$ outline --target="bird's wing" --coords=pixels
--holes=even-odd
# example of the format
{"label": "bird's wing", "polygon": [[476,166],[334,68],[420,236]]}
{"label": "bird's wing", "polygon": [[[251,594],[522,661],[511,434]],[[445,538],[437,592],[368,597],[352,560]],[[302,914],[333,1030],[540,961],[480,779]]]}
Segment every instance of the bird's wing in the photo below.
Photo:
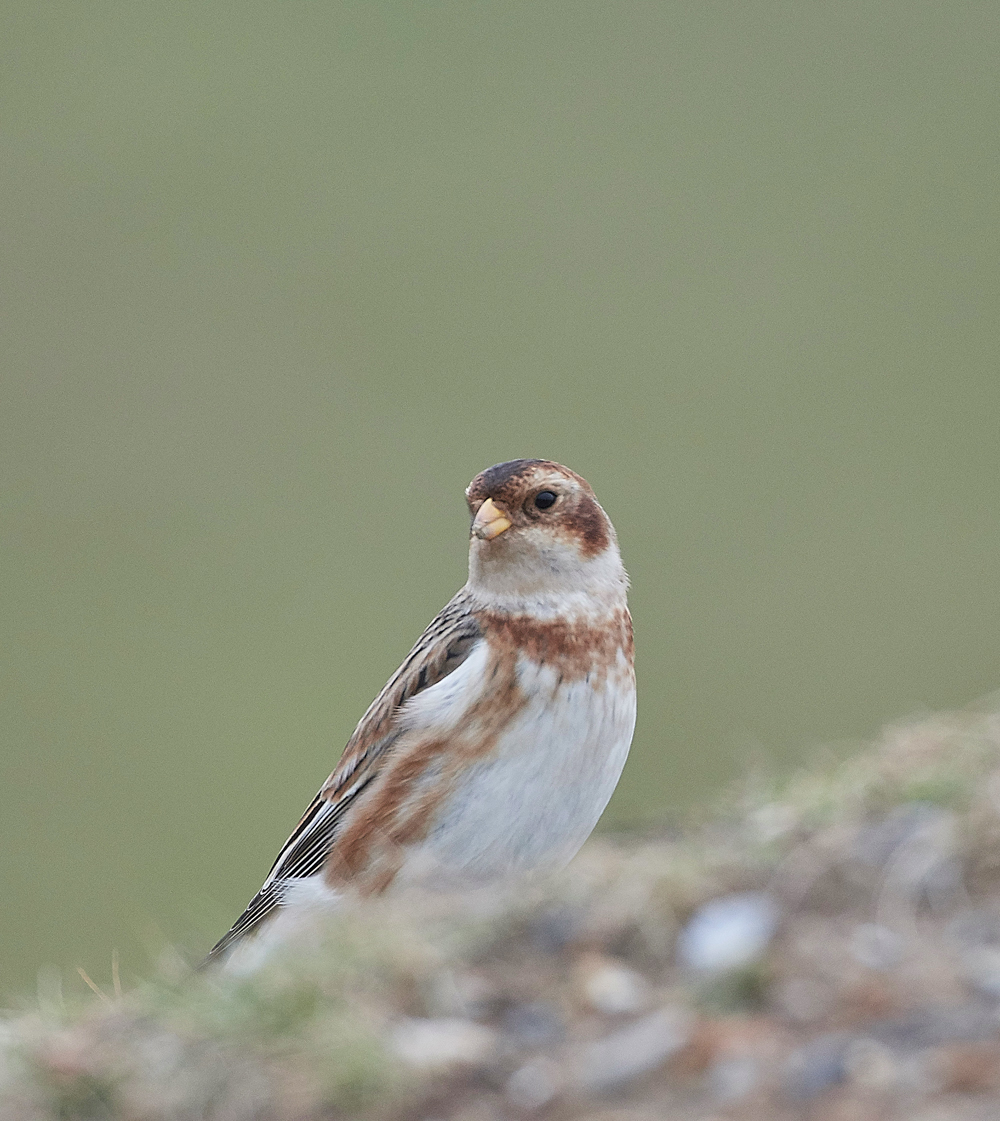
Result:
{"label": "bird's wing", "polygon": [[399,710],[407,700],[446,677],[465,661],[483,631],[471,611],[465,590],[459,592],[428,626],[362,718],[351,737],[335,770],[323,785],[279,853],[263,885],[235,924],[210,952],[205,962],[212,961],[279,907],[286,882],[318,874],[330,850],[340,821],[357,796],[377,775],[382,759],[400,734]]}

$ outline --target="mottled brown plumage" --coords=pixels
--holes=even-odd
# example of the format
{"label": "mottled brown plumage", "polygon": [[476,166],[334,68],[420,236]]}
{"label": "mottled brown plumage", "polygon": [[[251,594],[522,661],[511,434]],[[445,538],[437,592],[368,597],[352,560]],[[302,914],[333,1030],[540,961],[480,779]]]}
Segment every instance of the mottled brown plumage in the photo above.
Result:
{"label": "mottled brown plumage", "polygon": [[[551,461],[539,460],[517,460],[485,470],[472,482],[465,493],[473,517],[486,499],[492,499],[510,518],[515,528],[540,524],[562,538],[575,540],[584,556],[594,556],[608,547],[610,524],[586,480],[569,469]],[[556,505],[545,511],[533,507],[532,500],[540,491],[554,486],[560,477],[577,485],[572,489],[560,488]]]}
{"label": "mottled brown plumage", "polygon": [[465,492],[473,519],[469,581],[431,623],[362,718],[337,765],[279,854],[263,887],[210,956],[209,961],[284,907],[303,885],[331,896],[379,893],[399,881],[423,883],[485,882],[567,860],[588,834],[613,789],[626,755],[634,717],[632,625],[625,602],[626,581],[613,529],[585,480],[565,467],[547,460],[517,460],[490,468],[476,477]]}

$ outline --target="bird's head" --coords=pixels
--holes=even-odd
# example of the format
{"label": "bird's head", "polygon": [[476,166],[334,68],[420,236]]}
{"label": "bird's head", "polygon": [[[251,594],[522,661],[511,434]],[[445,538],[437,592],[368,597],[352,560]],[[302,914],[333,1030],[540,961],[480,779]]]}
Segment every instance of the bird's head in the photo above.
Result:
{"label": "bird's head", "polygon": [[594,608],[604,601],[613,607],[623,600],[628,581],[618,551],[616,532],[586,480],[566,467],[548,460],[522,459],[495,465],[475,476],[465,493],[472,517],[469,588],[481,599],[515,610],[553,611],[556,604],[588,603]]}

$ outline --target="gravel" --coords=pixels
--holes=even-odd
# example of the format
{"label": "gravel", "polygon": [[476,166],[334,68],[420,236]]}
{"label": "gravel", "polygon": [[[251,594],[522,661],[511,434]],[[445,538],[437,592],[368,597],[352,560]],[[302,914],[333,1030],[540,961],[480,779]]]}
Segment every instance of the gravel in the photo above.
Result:
{"label": "gravel", "polygon": [[166,955],[145,981],[120,997],[95,995],[47,972],[37,1008],[0,1017],[0,1118],[4,1121],[380,1121],[577,1121],[971,1121],[1000,1117],[1000,717],[970,711],[888,728],[878,743],[852,759],[799,773],[781,784],[752,783],[697,822],[659,836],[593,840],[564,874],[508,896],[404,898],[348,908],[335,920],[318,915],[303,947],[250,976],[193,972],[176,953]]}

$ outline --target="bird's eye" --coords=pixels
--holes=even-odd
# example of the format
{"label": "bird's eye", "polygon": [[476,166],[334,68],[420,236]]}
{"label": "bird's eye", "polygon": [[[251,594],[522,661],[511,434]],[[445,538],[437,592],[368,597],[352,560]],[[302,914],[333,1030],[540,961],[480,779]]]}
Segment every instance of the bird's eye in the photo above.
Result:
{"label": "bird's eye", "polygon": [[557,495],[553,492],[549,490],[543,490],[536,495],[534,501],[536,508],[543,510],[551,508],[555,503],[557,499]]}

